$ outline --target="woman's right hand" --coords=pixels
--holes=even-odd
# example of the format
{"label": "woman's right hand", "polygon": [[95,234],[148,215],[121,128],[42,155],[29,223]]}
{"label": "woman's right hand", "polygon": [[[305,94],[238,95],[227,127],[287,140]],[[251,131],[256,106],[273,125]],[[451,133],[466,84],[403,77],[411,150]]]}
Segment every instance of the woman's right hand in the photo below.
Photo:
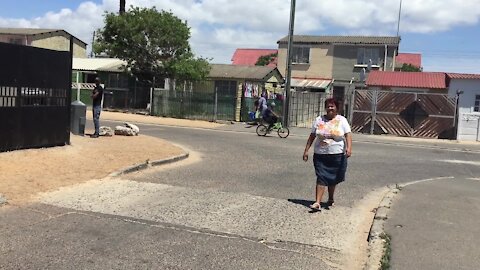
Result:
{"label": "woman's right hand", "polygon": [[308,152],[304,152],[303,157],[303,161],[307,162],[308,160]]}

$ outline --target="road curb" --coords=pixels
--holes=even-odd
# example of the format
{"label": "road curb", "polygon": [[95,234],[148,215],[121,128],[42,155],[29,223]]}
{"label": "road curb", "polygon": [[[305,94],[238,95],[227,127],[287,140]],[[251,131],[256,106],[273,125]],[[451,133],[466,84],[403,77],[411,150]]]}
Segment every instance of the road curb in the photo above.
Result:
{"label": "road curb", "polygon": [[183,154],[163,159],[151,161],[147,159],[144,163],[137,164],[120,170],[114,172],[108,175],[110,177],[115,177],[126,174],[139,171],[145,169],[155,166],[157,166],[171,163],[179,161],[185,159],[189,157],[189,152],[182,153]]}
{"label": "road curb", "polygon": [[375,212],[374,220],[373,220],[368,239],[368,257],[367,262],[364,268],[366,270],[376,270],[380,269],[382,257],[384,256],[386,250],[385,247],[385,243],[386,241],[384,235],[385,231],[384,226],[388,217],[388,213],[393,200],[396,194],[400,191],[403,186],[397,185],[394,187],[386,186],[390,189],[385,195],[377,208]]}

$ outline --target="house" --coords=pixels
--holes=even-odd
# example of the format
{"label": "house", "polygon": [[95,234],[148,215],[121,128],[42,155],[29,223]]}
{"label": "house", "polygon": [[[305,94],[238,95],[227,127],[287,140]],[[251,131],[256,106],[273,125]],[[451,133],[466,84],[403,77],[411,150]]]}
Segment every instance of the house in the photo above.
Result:
{"label": "house", "polygon": [[87,48],[87,43],[70,34],[64,30],[58,29],[45,29],[23,28],[0,28],[0,42],[16,44],[48,49],[64,51],[69,51],[70,47],[70,37],[73,36],[73,56],[83,58],[87,57],[86,46]]}
{"label": "house", "polygon": [[94,82],[96,77],[100,78],[105,88],[104,95],[104,107],[109,108],[124,109],[131,108],[140,109],[145,109],[150,101],[150,86],[137,81],[134,77],[127,73],[124,68],[127,63],[121,59],[113,58],[73,58],[72,67],[72,100],[80,99],[84,104],[91,105],[91,100],[90,95],[91,91],[95,86]]}
{"label": "house", "polygon": [[[277,55],[278,51],[275,49],[236,49],[236,50],[231,60],[232,61],[232,65],[238,65],[255,66],[260,57],[265,56],[273,55]],[[277,56],[273,57],[273,61],[268,64],[268,66],[272,67],[276,67],[277,65]]]}
{"label": "house", "polygon": [[236,99],[235,106],[235,121],[245,120],[248,110],[253,109],[253,103],[255,98],[259,97],[262,91],[266,91],[267,99],[275,99],[279,96],[284,96],[284,90],[280,87],[283,83],[283,78],[277,68],[266,66],[241,66],[221,64],[213,64],[208,79],[214,82],[218,94],[227,95],[235,95]]}
{"label": "house", "polygon": [[448,92],[450,96],[458,96],[458,112],[457,139],[467,141],[480,141],[480,74],[471,74],[447,73],[448,85]]}
{"label": "house", "polygon": [[438,72],[404,72],[382,71],[371,71],[368,76],[366,83],[367,88],[371,90],[386,90],[394,92],[430,93],[448,94],[447,77],[446,73]]}
{"label": "house", "polygon": [[398,53],[398,54],[395,58],[395,70],[398,71],[401,69],[404,64],[410,65],[417,68],[422,69],[422,54],[418,53]]}
{"label": "house", "polygon": [[[337,98],[343,100],[346,91],[351,87],[361,87],[365,78],[365,73],[369,70],[393,70],[394,66],[394,57],[397,53],[400,41],[400,37],[396,36],[317,36],[293,35],[292,60],[292,78],[291,85],[293,89],[299,88],[309,91],[327,91],[329,87],[333,86],[333,95]],[[286,69],[286,64],[288,41],[288,36],[278,40],[278,68],[280,72],[284,73]],[[311,84],[307,83],[311,80]]]}

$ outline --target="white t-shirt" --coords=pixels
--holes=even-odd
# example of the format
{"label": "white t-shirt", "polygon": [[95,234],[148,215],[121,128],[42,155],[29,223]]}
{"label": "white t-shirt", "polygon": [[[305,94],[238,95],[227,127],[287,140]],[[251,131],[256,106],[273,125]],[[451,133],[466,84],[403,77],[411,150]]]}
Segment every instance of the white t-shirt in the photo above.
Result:
{"label": "white t-shirt", "polygon": [[347,120],[344,116],[338,115],[329,121],[325,116],[321,116],[317,117],[313,123],[311,133],[316,135],[316,139],[314,145],[314,153],[319,154],[337,154],[344,153],[345,141],[344,143],[345,134],[349,133],[351,132],[351,128]]}

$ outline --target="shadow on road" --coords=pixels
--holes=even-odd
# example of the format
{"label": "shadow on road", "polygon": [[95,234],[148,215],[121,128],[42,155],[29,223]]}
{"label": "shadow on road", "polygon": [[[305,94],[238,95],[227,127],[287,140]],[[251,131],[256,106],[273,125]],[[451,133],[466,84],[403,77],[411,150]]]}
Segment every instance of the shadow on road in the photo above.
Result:
{"label": "shadow on road", "polygon": [[[292,203],[301,205],[309,209],[310,209],[309,213],[315,213],[321,211],[319,210],[318,210],[310,208],[310,204],[311,206],[315,201],[310,200],[296,199],[288,199],[288,201]],[[331,207],[328,203],[324,202],[321,203],[321,208],[326,210],[330,210],[330,206]]]}

